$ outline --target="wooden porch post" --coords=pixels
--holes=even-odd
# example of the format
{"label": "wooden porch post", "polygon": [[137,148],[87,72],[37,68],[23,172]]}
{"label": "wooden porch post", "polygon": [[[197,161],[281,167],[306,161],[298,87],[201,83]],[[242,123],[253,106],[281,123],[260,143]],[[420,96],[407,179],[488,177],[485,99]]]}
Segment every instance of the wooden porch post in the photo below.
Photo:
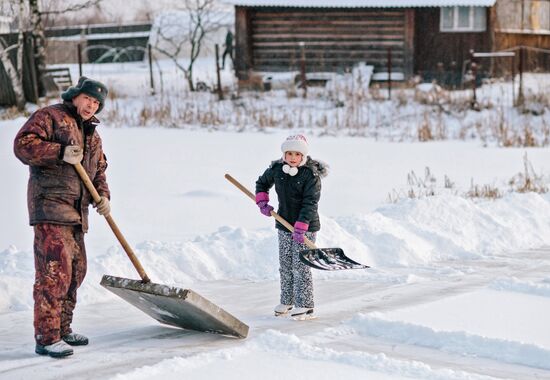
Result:
{"label": "wooden porch post", "polygon": [[412,77],[414,70],[414,46],[415,14],[415,10],[411,8],[405,10],[405,35],[404,42],[405,40],[404,53],[404,74],[406,79]]}
{"label": "wooden porch post", "polygon": [[236,74],[238,79],[248,79],[248,70],[252,68],[251,43],[251,38],[248,36],[251,34],[249,17],[250,17],[251,12],[247,7],[236,6],[235,11],[235,68]]}

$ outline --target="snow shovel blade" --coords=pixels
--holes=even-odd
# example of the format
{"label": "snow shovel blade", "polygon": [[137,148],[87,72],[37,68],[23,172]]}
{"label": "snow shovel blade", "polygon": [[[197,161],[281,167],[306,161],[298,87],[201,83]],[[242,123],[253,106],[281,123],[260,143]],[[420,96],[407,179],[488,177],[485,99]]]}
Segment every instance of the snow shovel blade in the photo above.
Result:
{"label": "snow shovel blade", "polygon": [[[361,269],[371,268],[370,267],[356,262],[350,259],[346,256],[341,248],[324,248],[320,249],[316,247],[314,243],[306,237],[304,237],[304,243],[309,249],[300,252],[299,256],[302,263],[316,269],[325,270]],[[229,174],[225,174],[225,178],[248,196],[251,200],[255,202],[255,198],[254,194],[241,184]],[[280,223],[287,228],[289,232],[294,232],[294,227],[278,214],[272,210],[271,215]]]}
{"label": "snow shovel blade", "polygon": [[350,269],[366,269],[371,267],[361,264],[347,257],[341,248],[317,248],[315,249],[311,249],[300,251],[299,257],[302,262],[303,263],[316,269],[331,271]]}
{"label": "snow shovel blade", "polygon": [[165,324],[185,329],[227,335],[239,338],[247,338],[249,327],[226,311],[190,289],[183,289],[149,282],[145,283],[141,281],[104,275],[101,281],[101,285],[158,321]]}

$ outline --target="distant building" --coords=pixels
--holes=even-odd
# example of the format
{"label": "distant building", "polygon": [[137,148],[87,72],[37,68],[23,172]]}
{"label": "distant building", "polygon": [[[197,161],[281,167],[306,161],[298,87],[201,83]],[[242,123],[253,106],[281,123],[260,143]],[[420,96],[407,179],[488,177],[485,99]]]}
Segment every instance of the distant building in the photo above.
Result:
{"label": "distant building", "polygon": [[[291,71],[299,68],[301,53],[301,43],[304,48],[308,71],[345,71],[358,62],[364,62],[374,66],[374,71],[382,74],[388,70],[388,57],[391,52],[391,72],[400,72],[405,79],[418,74],[428,79],[442,72],[460,72],[470,57],[470,51],[489,52],[523,46],[550,49],[550,0],[225,0],[235,6],[236,19],[235,30],[235,66],[239,79],[246,79],[250,71],[269,72]],[[548,54],[536,64],[548,66]]]}
{"label": "distant building", "polygon": [[114,24],[98,24],[64,27],[54,27],[46,29],[47,45],[47,54],[48,64],[61,63],[78,63],[77,45],[81,45],[83,62],[114,62],[139,61],[143,60],[151,29],[151,22],[135,22],[122,25]]}

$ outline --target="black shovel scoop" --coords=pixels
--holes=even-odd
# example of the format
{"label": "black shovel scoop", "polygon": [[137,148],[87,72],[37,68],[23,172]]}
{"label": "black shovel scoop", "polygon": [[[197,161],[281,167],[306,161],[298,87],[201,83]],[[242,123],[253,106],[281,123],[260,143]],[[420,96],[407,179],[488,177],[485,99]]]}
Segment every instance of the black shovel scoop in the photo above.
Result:
{"label": "black shovel scoop", "polygon": [[[300,252],[300,259],[304,264],[316,269],[333,271],[347,269],[365,269],[370,267],[359,263],[347,257],[341,248],[317,248],[314,243],[305,237],[304,238],[304,242],[310,249],[304,250]],[[247,189],[229,174],[225,174],[225,178],[243,192],[255,202],[255,196]],[[295,231],[294,230],[293,226],[275,212],[271,210],[271,215],[278,221],[286,227],[291,232]]]}

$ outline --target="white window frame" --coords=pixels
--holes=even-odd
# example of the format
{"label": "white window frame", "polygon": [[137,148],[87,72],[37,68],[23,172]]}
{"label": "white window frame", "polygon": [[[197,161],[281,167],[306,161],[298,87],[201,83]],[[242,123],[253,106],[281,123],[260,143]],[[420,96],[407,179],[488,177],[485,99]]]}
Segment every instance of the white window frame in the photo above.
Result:
{"label": "white window frame", "polygon": [[[486,20],[487,14],[487,7],[461,6],[454,6],[452,7],[440,7],[440,31],[449,33],[458,32],[483,32],[487,30]],[[459,8],[469,8],[469,23],[468,27],[458,27]],[[453,24],[451,28],[444,27],[443,22],[443,15],[444,9],[448,9],[451,8],[453,12]],[[475,27],[475,8],[480,8],[484,10],[485,15],[485,21],[482,27]]]}

